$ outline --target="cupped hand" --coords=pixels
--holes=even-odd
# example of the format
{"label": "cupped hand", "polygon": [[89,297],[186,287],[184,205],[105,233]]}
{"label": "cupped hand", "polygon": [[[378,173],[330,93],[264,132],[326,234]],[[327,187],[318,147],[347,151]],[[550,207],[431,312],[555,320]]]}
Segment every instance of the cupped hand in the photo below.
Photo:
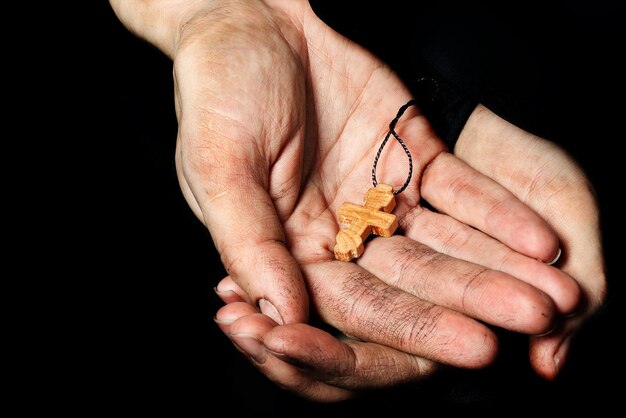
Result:
{"label": "cupped hand", "polygon": [[[559,322],[554,332],[541,336],[532,337],[530,343],[530,360],[537,373],[549,380],[554,379],[564,364],[573,338],[586,321],[600,310],[606,298],[607,285],[600,229],[599,210],[593,187],[577,162],[562,149],[550,141],[533,135],[509,123],[483,106],[479,106],[472,114],[458,140],[454,153],[473,167],[499,183],[532,208],[546,220],[558,235],[563,253],[554,265],[577,281],[582,294],[581,300],[572,313]],[[504,263],[502,270],[514,275],[519,275],[520,263]],[[462,250],[451,250],[456,247],[448,245],[448,254],[467,260],[474,259]],[[482,260],[489,268],[498,268],[489,261]],[[434,242],[429,244],[443,251],[443,247]]]}
{"label": "cupped hand", "polygon": [[[564,364],[572,338],[577,330],[601,307],[605,297],[606,285],[598,222],[598,210],[593,191],[580,167],[561,149],[550,142],[515,127],[482,106],[478,106],[467,123],[455,151],[478,169],[509,188],[551,222],[561,239],[562,254],[554,267],[520,254],[450,217],[420,208],[408,212],[400,222],[406,236],[417,240],[410,245],[423,249],[400,260],[390,256],[398,238],[373,240],[359,263],[370,271],[400,287],[421,295],[438,287],[446,287],[445,279],[429,280],[433,267],[442,267],[445,254],[520,277],[561,301],[580,302],[573,305],[562,305],[553,331],[545,335],[532,336],[530,342],[530,360],[537,373],[547,379],[554,379]],[[271,319],[258,314],[250,304],[234,303],[246,300],[245,294],[227,277],[220,284],[218,293],[228,305],[220,310],[216,319],[222,329],[233,334],[244,344],[254,340],[257,366],[276,381],[300,394],[323,400],[330,400],[350,396],[362,389],[392,385],[429,376],[437,367],[437,363],[383,346],[348,338],[333,339],[324,331],[303,325],[277,326]],[[563,270],[578,279],[583,298],[579,301],[577,289],[556,278],[564,276]],[[355,304],[365,288],[343,293],[346,305]],[[374,299],[377,305],[392,303],[381,291]],[[438,190],[425,187],[423,193],[427,197]],[[446,296],[452,296],[454,287],[450,286]],[[411,246],[403,246],[404,252],[409,254]],[[468,289],[477,288],[476,278]],[[431,196],[431,201],[437,202],[437,196]]]}
{"label": "cupped hand", "polygon": [[[344,396],[356,387],[386,385],[418,376],[432,360],[461,367],[480,367],[490,362],[496,352],[495,334],[484,323],[528,334],[542,334],[553,328],[556,313],[569,313],[577,305],[578,289],[573,279],[537,260],[551,260],[558,251],[558,239],[545,222],[506,189],[448,153],[425,119],[412,107],[395,128],[413,155],[413,182],[398,197],[395,211],[407,235],[372,240],[356,264],[333,260],[333,247],[338,228],[335,211],[344,200],[359,203],[370,184],[373,158],[398,108],[411,97],[396,75],[371,54],[333,31],[316,17],[305,1],[229,2],[227,6],[207,10],[185,24],[174,56],[178,121],[177,165],[183,193],[196,214],[208,227],[231,277],[217,288],[226,298],[251,302],[245,309],[239,302],[227,306],[216,316],[234,342],[254,359],[264,357],[255,363],[279,384],[297,390],[305,385],[301,378],[316,388],[303,391],[304,395],[326,400]],[[527,267],[516,277],[499,270],[444,255],[412,239],[409,220],[436,218],[478,242],[516,250],[507,262]],[[350,358],[355,365],[369,364],[364,381],[362,373],[349,378],[308,381],[282,355],[294,363],[307,363],[298,357],[305,346],[338,354],[333,358],[323,357],[319,366],[334,370]],[[378,180],[399,187],[407,176],[408,164],[403,150],[393,142],[384,151],[378,166]],[[355,339],[341,341],[321,330],[302,324],[308,316],[307,291],[316,314],[332,326]],[[263,341],[262,348],[273,353],[269,364],[266,357],[253,355],[245,342]],[[376,359],[388,358],[384,373],[370,367]],[[438,208],[437,214],[420,205],[422,197]],[[405,362],[415,366],[398,374]],[[491,253],[477,253],[477,257],[489,258]],[[430,230],[436,237],[443,232]]]}

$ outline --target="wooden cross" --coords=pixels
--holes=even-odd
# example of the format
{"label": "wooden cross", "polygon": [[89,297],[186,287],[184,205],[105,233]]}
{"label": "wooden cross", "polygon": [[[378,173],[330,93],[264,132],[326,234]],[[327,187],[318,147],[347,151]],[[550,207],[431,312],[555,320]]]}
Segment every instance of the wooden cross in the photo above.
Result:
{"label": "wooden cross", "polygon": [[388,213],[395,208],[395,199],[392,186],[384,184],[378,184],[377,186],[368,190],[364,197],[364,202],[363,206],[347,202],[342,204],[338,212],[338,220],[342,228],[337,235],[334,250],[335,258],[342,261],[349,261],[360,256],[364,250],[364,242],[370,234],[386,237],[392,236],[398,226],[395,214]]}

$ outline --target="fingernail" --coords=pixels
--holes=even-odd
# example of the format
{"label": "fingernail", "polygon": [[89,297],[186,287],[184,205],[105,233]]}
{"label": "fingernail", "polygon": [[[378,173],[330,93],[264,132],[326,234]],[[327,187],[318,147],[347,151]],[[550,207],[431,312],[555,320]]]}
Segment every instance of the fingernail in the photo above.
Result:
{"label": "fingernail", "polygon": [[552,327],[552,328],[545,332],[541,334],[537,334],[533,336],[537,337],[543,337],[548,335],[552,333],[558,328],[559,325],[560,324],[555,321],[555,322]]}
{"label": "fingernail", "polygon": [[340,333],[342,334],[337,337],[341,340],[350,340],[359,341],[363,341],[363,340],[353,335],[346,333]]}
{"label": "fingernail", "polygon": [[234,291],[230,290],[222,291],[218,290],[217,287],[214,287],[213,289],[216,294],[220,297],[222,298],[231,296],[235,296],[237,295]]}
{"label": "fingernail", "polygon": [[267,349],[265,350],[280,360],[292,365],[304,371],[312,369],[307,364],[299,360],[282,353],[277,352]]}
{"label": "fingernail", "polygon": [[572,318],[578,315],[579,313],[579,311],[578,310],[574,310],[573,312],[566,314],[563,315],[563,318],[568,319]]}
{"label": "fingernail", "polygon": [[548,265],[552,265],[556,263],[559,259],[562,253],[562,251],[560,247],[556,255],[551,261],[545,263]]}
{"label": "fingernail", "polygon": [[220,290],[216,287],[214,287],[213,290],[217,295],[222,296],[236,295],[236,293],[229,289],[230,290]]}
{"label": "fingernail", "polygon": [[233,319],[220,319],[216,317],[213,317],[214,322],[218,324],[231,324],[235,322],[235,320]]}
{"label": "fingernail", "polygon": [[554,357],[555,367],[558,374],[563,366],[567,357],[569,350],[571,342],[572,336],[570,335],[563,340],[558,349]]}
{"label": "fingernail", "polygon": [[284,325],[284,322],[278,311],[273,304],[266,299],[260,299],[258,303],[260,309],[262,313],[268,316],[274,320],[274,321],[280,325]]}
{"label": "fingernail", "polygon": [[266,360],[266,349],[262,343],[258,339],[251,335],[247,334],[229,334],[229,336],[235,345],[243,352],[253,359],[256,363],[263,364]]}

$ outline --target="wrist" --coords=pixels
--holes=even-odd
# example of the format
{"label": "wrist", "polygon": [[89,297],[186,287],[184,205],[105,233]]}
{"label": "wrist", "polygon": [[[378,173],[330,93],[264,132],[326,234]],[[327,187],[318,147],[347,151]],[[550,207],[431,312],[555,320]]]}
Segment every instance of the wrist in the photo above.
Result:
{"label": "wrist", "polygon": [[223,1],[220,0],[108,0],[118,18],[126,28],[137,36],[145,40],[156,47],[172,59],[176,49],[182,28],[196,16]]}
{"label": "wrist", "polygon": [[479,135],[481,125],[491,125],[492,113],[481,104],[478,104],[467,120],[456,141],[453,151],[456,156],[462,159],[469,159],[477,156],[478,153],[482,152],[483,145],[480,141],[484,140],[484,136]]}

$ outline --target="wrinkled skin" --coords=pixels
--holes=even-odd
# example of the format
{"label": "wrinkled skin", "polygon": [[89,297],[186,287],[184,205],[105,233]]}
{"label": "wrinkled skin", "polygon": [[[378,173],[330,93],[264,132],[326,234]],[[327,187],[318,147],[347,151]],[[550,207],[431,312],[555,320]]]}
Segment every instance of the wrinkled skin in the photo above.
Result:
{"label": "wrinkled skin", "polygon": [[[479,152],[489,134],[468,135],[460,140],[456,157],[448,152],[418,109],[409,109],[396,128],[413,154],[414,174],[410,187],[397,197],[396,214],[402,227],[395,237],[372,239],[356,263],[334,261],[332,251],[338,227],[334,214],[343,201],[360,202],[370,183],[372,159],[397,110],[411,95],[394,73],[369,53],[330,29],[314,15],[306,1],[192,1],[199,8],[183,13],[172,41],[160,34],[151,39],[150,24],[133,29],[159,47],[173,59],[179,129],[176,160],[181,188],[191,208],[209,229],[229,275],[216,289],[228,304],[215,317],[220,326],[259,369],[278,384],[313,400],[332,401],[352,396],[358,389],[388,386],[430,375],[439,362],[459,367],[481,367],[491,362],[498,351],[495,335],[484,323],[532,335],[544,334],[559,324],[558,319],[577,310],[582,290],[597,305],[602,298],[603,273],[578,279],[591,271],[569,260],[580,237],[598,240],[597,231],[572,230],[570,218],[551,213],[550,204],[564,205],[568,196],[564,191],[553,199],[536,185],[553,183],[547,173],[563,173],[576,186],[582,177],[571,164],[561,168],[564,159],[557,151],[538,166],[536,160],[528,159],[530,177],[521,179],[498,170],[502,155]],[[546,378],[556,374],[554,356],[562,338],[581,320],[573,317],[564,328],[544,337],[532,337],[530,362]],[[397,144],[389,143],[378,165],[379,180],[397,186],[403,183],[407,173],[406,156]],[[344,339],[306,324],[310,312],[351,338]],[[563,271],[544,264],[558,253],[559,244],[565,249]],[[579,196],[591,216],[598,216],[590,191]],[[115,10],[131,28],[132,13],[119,7]],[[422,199],[438,210],[423,208]]]}

